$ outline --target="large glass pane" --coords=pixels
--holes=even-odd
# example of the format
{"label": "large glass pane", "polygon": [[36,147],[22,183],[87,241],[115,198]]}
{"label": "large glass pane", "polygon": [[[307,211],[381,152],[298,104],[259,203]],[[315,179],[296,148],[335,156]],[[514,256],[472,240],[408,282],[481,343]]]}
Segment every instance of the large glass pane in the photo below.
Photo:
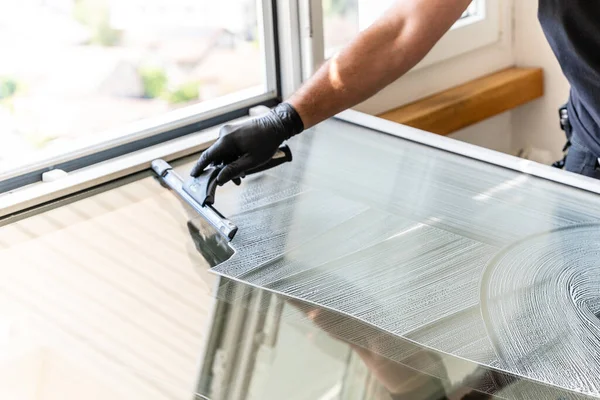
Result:
{"label": "large glass pane", "polygon": [[[210,110],[212,102],[231,94],[231,102],[267,91],[266,66],[267,55],[264,49],[260,0],[0,0],[0,131],[2,139],[0,150],[0,171],[5,171],[27,158],[48,152],[61,153],[93,138],[114,137],[114,129],[141,119],[159,116],[171,110],[199,104]],[[130,131],[123,129],[121,135]]]}
{"label": "large glass pane", "polygon": [[[597,260],[600,253],[600,198],[596,195],[531,176],[338,121],[328,121],[291,142],[299,155],[292,164],[270,171],[268,178],[299,185],[286,197],[252,209],[218,207],[236,223],[240,230],[231,245],[237,252],[213,270],[223,276],[343,314],[436,351],[522,377],[522,381],[541,382],[563,389],[562,398],[573,399],[577,391],[598,399],[600,395],[599,293],[600,275]],[[531,393],[503,397],[509,399],[557,399],[562,397],[540,385]],[[275,183],[270,191],[263,183],[259,191],[267,200],[282,192]]]}

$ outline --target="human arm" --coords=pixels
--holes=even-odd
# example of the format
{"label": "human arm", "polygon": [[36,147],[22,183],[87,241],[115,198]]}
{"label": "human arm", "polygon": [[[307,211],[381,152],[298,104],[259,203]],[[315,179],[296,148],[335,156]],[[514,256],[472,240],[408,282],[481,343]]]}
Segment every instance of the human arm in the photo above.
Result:
{"label": "human arm", "polygon": [[226,125],[222,130],[220,139],[203,153],[191,174],[196,177],[210,164],[227,164],[217,179],[220,185],[239,176],[248,170],[266,163],[277,150],[282,142],[330,117],[367,99],[403,75],[419,62],[468,7],[472,0],[397,0],[391,8],[370,27],[361,33],[342,51],[323,65],[312,78],[289,99],[267,115],[236,125]]}
{"label": "human arm", "polygon": [[400,0],[371,26],[360,34],[343,50],[323,65],[310,80],[295,93],[288,101],[298,112],[307,129],[344,110],[352,107],[366,100],[402,76],[422,60],[432,48],[469,6],[472,0]]}

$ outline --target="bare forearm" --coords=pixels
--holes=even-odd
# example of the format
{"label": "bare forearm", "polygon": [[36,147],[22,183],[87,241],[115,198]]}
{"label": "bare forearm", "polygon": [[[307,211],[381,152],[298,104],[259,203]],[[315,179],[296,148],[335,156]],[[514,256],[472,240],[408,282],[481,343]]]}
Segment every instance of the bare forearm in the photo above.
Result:
{"label": "bare forearm", "polygon": [[289,101],[299,113],[307,129],[328,118],[369,98],[404,74],[420,61],[470,4],[470,0],[401,0],[368,29],[363,32],[345,49],[321,67],[317,72]]}

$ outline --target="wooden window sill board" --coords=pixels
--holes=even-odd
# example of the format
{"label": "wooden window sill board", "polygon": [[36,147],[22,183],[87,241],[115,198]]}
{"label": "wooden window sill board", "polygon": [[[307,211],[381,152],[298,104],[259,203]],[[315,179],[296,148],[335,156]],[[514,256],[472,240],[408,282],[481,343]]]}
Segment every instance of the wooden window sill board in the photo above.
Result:
{"label": "wooden window sill board", "polygon": [[526,68],[512,67],[469,82],[381,114],[381,118],[427,131],[442,135],[448,135],[456,131],[544,96],[544,77],[542,68]]}

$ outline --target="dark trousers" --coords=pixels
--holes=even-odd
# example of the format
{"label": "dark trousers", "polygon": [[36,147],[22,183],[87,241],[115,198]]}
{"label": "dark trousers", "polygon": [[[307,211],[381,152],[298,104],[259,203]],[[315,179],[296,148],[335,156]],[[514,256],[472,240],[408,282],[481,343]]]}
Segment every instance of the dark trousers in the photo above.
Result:
{"label": "dark trousers", "polygon": [[565,166],[565,170],[593,178],[600,179],[600,166],[598,160],[598,156],[592,153],[578,138],[575,131],[571,138],[571,147],[569,148]]}

